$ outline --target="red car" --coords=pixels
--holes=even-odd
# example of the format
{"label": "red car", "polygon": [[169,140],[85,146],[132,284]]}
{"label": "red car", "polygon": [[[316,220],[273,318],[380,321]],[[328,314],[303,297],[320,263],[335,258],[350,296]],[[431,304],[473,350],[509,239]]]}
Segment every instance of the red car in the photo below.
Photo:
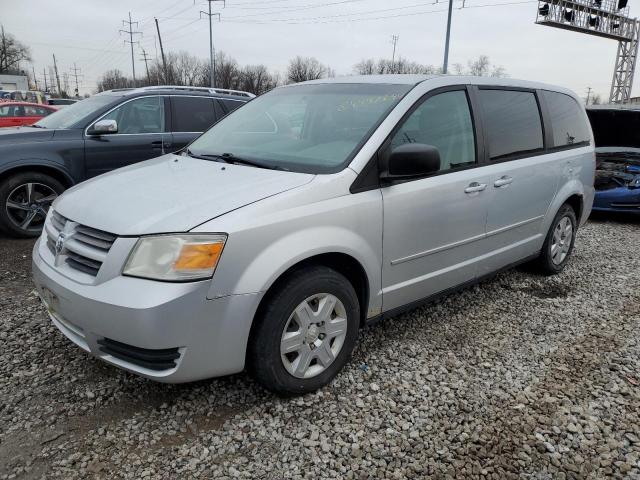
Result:
{"label": "red car", "polygon": [[21,102],[0,102],[0,127],[24,126],[31,125],[46,116],[56,111],[56,108],[50,106],[33,103]]}

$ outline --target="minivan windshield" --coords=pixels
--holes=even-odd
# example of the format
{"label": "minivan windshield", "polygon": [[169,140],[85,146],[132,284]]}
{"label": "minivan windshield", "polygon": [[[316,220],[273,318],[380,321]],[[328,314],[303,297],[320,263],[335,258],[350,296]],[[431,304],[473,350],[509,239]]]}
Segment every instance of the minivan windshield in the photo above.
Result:
{"label": "minivan windshield", "polygon": [[114,97],[109,95],[97,95],[77,102],[53,113],[43,118],[34,124],[36,127],[52,129],[84,128],[84,125],[76,125],[83,119],[103,107],[114,101]]}
{"label": "minivan windshield", "polygon": [[412,85],[378,84],[330,84],[309,84],[278,88],[244,105],[215,125],[189,146],[188,153],[194,156],[255,165],[271,168],[310,173],[329,173],[343,169],[374,130]]}

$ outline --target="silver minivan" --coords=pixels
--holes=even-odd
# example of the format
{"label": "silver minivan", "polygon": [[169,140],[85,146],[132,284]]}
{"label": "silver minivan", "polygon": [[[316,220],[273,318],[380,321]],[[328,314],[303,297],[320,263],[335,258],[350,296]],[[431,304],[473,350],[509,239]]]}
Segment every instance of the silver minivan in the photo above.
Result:
{"label": "silver minivan", "polygon": [[211,128],[183,150],[93,178],[65,192],[53,204],[33,253],[33,280],[55,326],[79,347],[107,362],[151,379],[166,382],[184,382],[249,370],[263,386],[282,395],[310,392],[328,383],[346,363],[363,324],[392,315],[526,261],[532,261],[543,274],[562,272],[572,252],[578,227],[585,222],[593,205],[595,160],[592,133],[583,107],[575,94],[563,88],[525,81],[473,77],[392,75],[326,79],[278,88],[244,105]]}

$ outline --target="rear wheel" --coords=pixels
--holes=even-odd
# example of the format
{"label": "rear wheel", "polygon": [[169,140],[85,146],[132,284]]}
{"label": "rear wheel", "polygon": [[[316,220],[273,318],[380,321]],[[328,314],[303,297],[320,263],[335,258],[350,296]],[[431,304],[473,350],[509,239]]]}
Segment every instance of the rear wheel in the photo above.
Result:
{"label": "rear wheel", "polygon": [[48,175],[37,172],[22,172],[10,176],[0,183],[0,227],[11,236],[24,238],[35,237],[41,233],[48,209],[55,198],[64,191],[64,186],[56,179]]}
{"label": "rear wheel", "polygon": [[346,363],[355,345],[358,333],[360,310],[357,296],[353,287],[346,278],[334,270],[321,266],[303,267],[289,275],[270,296],[252,332],[248,355],[248,366],[255,377],[265,388],[282,395],[300,394],[316,390],[329,383]]}
{"label": "rear wheel", "polygon": [[573,251],[577,230],[577,222],[576,215],[572,207],[565,203],[559,210],[554,219],[549,230],[539,258],[534,263],[543,274],[550,275],[560,273],[565,267]]}

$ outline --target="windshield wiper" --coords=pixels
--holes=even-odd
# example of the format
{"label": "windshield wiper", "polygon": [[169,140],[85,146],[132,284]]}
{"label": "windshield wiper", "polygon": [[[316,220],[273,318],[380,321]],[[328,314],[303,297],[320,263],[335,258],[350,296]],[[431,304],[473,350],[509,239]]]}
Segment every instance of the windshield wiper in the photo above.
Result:
{"label": "windshield wiper", "polygon": [[38,128],[45,129],[46,127],[40,125],[34,124],[32,124],[31,127],[36,128]]}
{"label": "windshield wiper", "polygon": [[187,150],[187,154],[193,157],[208,160],[222,161],[226,163],[232,164],[252,166],[257,168],[272,169],[272,170],[289,171],[288,169],[280,166],[263,163],[258,161],[240,157],[238,157],[231,153],[215,154],[195,154],[189,150]]}

